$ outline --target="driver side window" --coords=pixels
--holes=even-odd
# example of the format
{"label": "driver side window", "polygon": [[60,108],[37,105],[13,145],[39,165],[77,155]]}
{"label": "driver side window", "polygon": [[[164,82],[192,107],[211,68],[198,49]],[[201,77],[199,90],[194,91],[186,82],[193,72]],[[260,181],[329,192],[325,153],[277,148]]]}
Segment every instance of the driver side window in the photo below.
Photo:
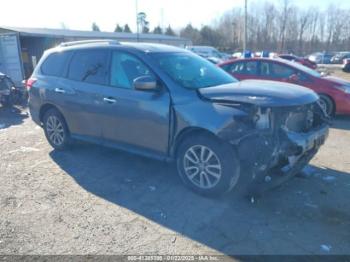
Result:
{"label": "driver side window", "polygon": [[133,89],[133,81],[137,78],[143,76],[150,76],[154,77],[153,73],[152,73],[144,63],[134,56],[127,53],[122,52],[118,51],[113,51],[112,53],[111,66],[110,85],[116,87],[127,89]]}
{"label": "driver side window", "polygon": [[295,71],[293,69],[283,65],[282,64],[272,63],[272,72],[271,77],[276,78],[288,78],[294,74],[295,74]]}

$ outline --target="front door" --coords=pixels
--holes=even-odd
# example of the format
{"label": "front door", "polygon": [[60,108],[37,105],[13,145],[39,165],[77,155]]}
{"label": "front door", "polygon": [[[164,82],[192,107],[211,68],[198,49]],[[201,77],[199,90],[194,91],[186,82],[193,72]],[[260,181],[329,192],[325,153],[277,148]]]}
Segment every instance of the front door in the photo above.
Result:
{"label": "front door", "polygon": [[283,82],[291,83],[295,84],[295,82],[291,77],[296,74],[296,70],[292,69],[294,68],[288,66],[281,63],[269,61],[262,61],[260,64],[260,79],[267,80]]}
{"label": "front door", "polygon": [[145,64],[138,58],[131,54],[121,51],[112,51],[111,55],[110,74],[109,86],[105,86],[102,90],[103,100],[103,111],[102,124],[103,136],[106,142],[116,142],[121,146],[130,149],[144,149],[155,153],[166,154],[168,149],[170,110],[170,97],[168,91],[164,86],[160,86],[158,91],[145,91],[135,90],[133,86],[134,79],[141,76],[149,75],[157,78]]}

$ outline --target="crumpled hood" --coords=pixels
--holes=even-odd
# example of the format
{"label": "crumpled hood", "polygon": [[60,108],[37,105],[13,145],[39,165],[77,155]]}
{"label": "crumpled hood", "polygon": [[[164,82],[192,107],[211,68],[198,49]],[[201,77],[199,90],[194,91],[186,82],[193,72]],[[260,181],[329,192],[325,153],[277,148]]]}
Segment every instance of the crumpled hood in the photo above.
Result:
{"label": "crumpled hood", "polygon": [[278,107],[283,106],[297,106],[312,103],[318,100],[318,95],[311,90],[300,86],[286,83],[260,80],[246,80],[240,82],[229,84],[212,87],[204,88],[198,90],[200,96],[214,101],[226,103],[246,103],[264,106],[274,106]]}

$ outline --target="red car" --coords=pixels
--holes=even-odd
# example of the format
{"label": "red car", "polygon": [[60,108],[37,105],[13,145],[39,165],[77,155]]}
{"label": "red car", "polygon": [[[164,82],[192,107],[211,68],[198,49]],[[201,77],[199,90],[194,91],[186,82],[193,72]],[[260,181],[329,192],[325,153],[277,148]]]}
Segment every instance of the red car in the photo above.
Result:
{"label": "red car", "polygon": [[281,59],[257,58],[249,58],[247,59],[242,59],[232,60],[219,64],[219,66],[239,80],[256,79],[277,81],[282,82],[286,82],[303,86],[311,89],[320,95],[320,103],[321,103],[328,115],[341,114],[350,114],[350,82],[334,77],[324,76],[318,72],[297,63],[291,62]]}
{"label": "red car", "polygon": [[281,54],[283,55],[278,55],[279,58],[290,61],[299,63],[303,65],[312,69],[316,69],[317,68],[317,64],[314,62],[306,58],[300,57],[298,57],[294,55],[286,54]]}

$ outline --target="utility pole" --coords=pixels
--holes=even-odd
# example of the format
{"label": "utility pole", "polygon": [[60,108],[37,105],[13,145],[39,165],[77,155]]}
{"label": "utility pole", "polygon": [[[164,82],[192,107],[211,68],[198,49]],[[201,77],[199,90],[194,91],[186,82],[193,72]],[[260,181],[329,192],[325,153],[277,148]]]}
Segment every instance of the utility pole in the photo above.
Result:
{"label": "utility pole", "polygon": [[164,8],[161,8],[161,27],[163,34],[165,32],[164,21]]}
{"label": "utility pole", "polygon": [[139,25],[138,10],[138,0],[135,0],[136,17],[136,21],[137,37],[137,42],[139,42]]}
{"label": "utility pole", "polygon": [[247,0],[245,0],[245,4],[244,11],[245,9],[244,14],[245,12],[244,17],[244,38],[243,47],[243,51],[246,51],[247,49],[247,15],[248,17],[247,10]]}

